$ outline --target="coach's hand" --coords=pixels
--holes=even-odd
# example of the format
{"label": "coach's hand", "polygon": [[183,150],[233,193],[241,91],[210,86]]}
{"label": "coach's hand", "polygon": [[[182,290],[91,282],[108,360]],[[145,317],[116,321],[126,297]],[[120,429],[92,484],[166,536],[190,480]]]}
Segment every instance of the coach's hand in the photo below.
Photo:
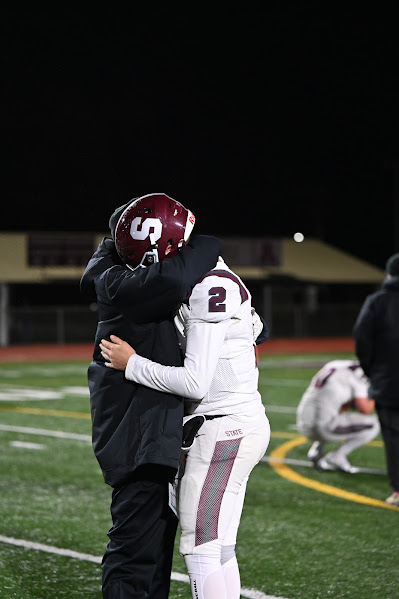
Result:
{"label": "coach's hand", "polygon": [[111,342],[104,339],[100,341],[101,355],[106,359],[105,366],[121,370],[125,370],[130,356],[136,353],[134,349],[126,342],[114,335],[110,335]]}

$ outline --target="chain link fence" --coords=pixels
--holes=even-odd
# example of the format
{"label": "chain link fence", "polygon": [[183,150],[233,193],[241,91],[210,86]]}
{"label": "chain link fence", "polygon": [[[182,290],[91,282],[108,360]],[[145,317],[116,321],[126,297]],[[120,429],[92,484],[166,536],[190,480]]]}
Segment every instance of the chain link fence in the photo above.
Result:
{"label": "chain link fence", "polygon": [[[97,324],[97,313],[96,304],[89,306],[48,306],[16,308],[10,308],[8,321],[9,331],[9,343],[13,345],[17,344],[52,343],[62,344],[67,343],[89,343],[93,341]],[[302,306],[275,306],[272,312],[272,338],[334,337],[351,336],[354,323],[359,312],[359,304],[322,304],[316,310],[311,312]]]}
{"label": "chain link fence", "polygon": [[96,304],[89,306],[46,306],[23,308],[11,308],[9,312],[9,342],[12,346],[16,344],[51,343],[63,344],[68,343],[89,343],[93,341],[97,324],[97,313]]}

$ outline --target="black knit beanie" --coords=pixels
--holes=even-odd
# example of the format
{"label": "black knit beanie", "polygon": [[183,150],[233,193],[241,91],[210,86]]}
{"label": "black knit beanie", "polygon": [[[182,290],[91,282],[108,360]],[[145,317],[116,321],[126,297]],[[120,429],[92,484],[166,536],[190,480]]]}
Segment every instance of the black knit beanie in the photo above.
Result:
{"label": "black knit beanie", "polygon": [[396,253],[391,256],[387,261],[385,271],[386,269],[386,273],[391,275],[392,276],[399,276],[399,253]]}
{"label": "black knit beanie", "polygon": [[115,209],[115,210],[109,219],[109,227],[111,234],[112,237],[115,241],[115,230],[120,217],[125,209],[137,198],[134,198],[130,200],[125,204]]}

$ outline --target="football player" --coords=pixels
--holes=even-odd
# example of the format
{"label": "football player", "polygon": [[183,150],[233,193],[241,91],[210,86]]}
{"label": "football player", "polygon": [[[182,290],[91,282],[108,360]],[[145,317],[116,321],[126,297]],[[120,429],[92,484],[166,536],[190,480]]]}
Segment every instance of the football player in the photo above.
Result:
{"label": "football player", "polygon": [[179,463],[182,434],[183,400],[176,394],[167,395],[126,380],[121,372],[107,368],[99,346],[101,339],[116,331],[139,349],[141,354],[168,365],[179,366],[182,362],[173,320],[175,310],[187,296],[195,282],[215,265],[220,251],[219,241],[215,237],[197,236],[189,240],[194,224],[194,215],[178,202],[163,194],[148,194],[132,201],[116,210],[109,221],[113,239],[104,239],[89,262],[81,280],[81,292],[97,304],[99,320],[95,337],[93,359],[88,369],[92,422],[93,449],[103,472],[105,482],[113,488],[111,510],[112,526],[108,532],[109,540],[102,562],[103,581],[102,592],[105,599],[139,598],[164,599],[168,597],[177,518],[168,505],[168,483],[175,477]]}
{"label": "football player", "polygon": [[[380,432],[378,418],[372,413],[374,409],[374,401],[368,397],[369,382],[360,366],[359,362],[351,360],[335,360],[327,363],[315,375],[303,395],[297,408],[297,428],[301,433],[314,442],[308,452],[308,457],[317,468],[325,470],[341,470],[352,474],[358,470],[348,461],[347,456],[355,449],[375,438]],[[328,442],[342,442],[339,446],[322,457],[325,447]]]}
{"label": "football player", "polygon": [[[236,539],[243,506],[248,477],[267,449],[270,437],[270,427],[258,389],[258,380],[250,293],[239,277],[219,258],[216,267],[201,278],[181,307],[175,319],[181,345],[185,355],[183,367],[164,366],[142,356],[118,336],[111,336],[111,342],[103,338],[100,345],[107,365],[125,371],[126,378],[156,390],[185,396],[186,418],[199,418],[203,423],[186,456],[185,468],[178,490],[178,507],[181,529],[180,552],[184,557],[190,580],[192,596],[197,599],[239,599],[241,587],[239,569],[235,552]],[[263,327],[259,326],[255,334],[259,341],[258,333]]]}

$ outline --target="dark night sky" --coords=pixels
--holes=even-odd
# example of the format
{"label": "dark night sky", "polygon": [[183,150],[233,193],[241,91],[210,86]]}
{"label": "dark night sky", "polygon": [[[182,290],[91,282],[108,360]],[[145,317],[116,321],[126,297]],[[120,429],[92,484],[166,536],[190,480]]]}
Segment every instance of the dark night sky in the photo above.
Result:
{"label": "dark night sky", "polygon": [[398,10],[394,3],[340,8],[313,3],[275,8],[209,8],[191,4],[183,13],[165,5],[137,10],[136,3],[84,3],[83,7],[6,9],[1,18],[1,135],[4,148],[2,163],[2,205],[11,207],[1,226],[1,230],[105,231],[111,211],[132,197],[161,190],[194,210],[200,231],[224,235],[290,235],[300,230],[380,266],[399,245],[394,224],[394,171],[389,165],[398,159],[399,71]]}

